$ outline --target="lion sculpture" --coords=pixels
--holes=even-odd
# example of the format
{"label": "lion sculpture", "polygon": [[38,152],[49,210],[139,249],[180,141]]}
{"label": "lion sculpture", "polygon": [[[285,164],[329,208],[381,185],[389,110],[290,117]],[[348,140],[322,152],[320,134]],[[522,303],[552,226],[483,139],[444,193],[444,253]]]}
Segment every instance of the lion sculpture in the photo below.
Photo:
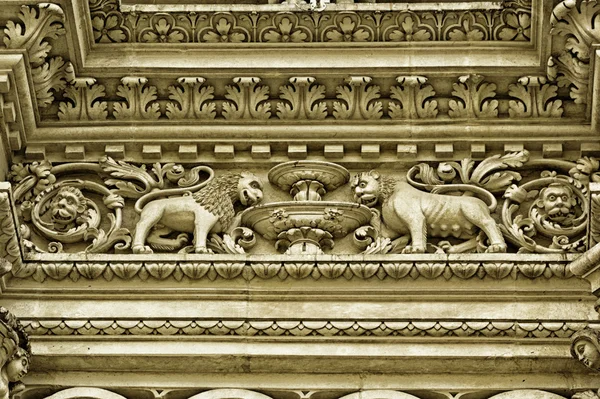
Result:
{"label": "lion sculpture", "polygon": [[[500,230],[491,216],[488,206],[479,198],[471,197],[435,194],[418,190],[405,181],[400,181],[381,175],[375,171],[369,171],[355,176],[351,184],[355,201],[369,207],[374,207],[379,201],[382,206],[381,216],[383,221],[382,232],[385,237],[392,239],[401,238],[404,244],[408,242],[409,237],[412,242],[403,249],[403,253],[425,253],[428,236],[437,237],[453,237],[461,239],[474,240],[477,233],[476,226],[484,231],[490,242],[487,252],[505,252],[507,247]],[[492,207],[496,206],[494,198]]]}
{"label": "lion sculpture", "polygon": [[[207,236],[211,233],[222,233],[229,232],[239,225],[239,220],[235,216],[234,204],[239,201],[245,206],[253,206],[262,200],[262,185],[259,179],[251,173],[245,171],[240,173],[230,173],[214,178],[198,191],[191,193],[183,189],[168,190],[169,194],[178,193],[187,193],[187,195],[169,198],[155,199],[148,202],[150,198],[158,196],[160,192],[150,193],[141,198],[136,202],[135,209],[141,216],[136,226],[131,250],[135,253],[153,253],[152,248],[166,250],[181,247],[187,240],[187,234],[180,235],[177,239],[167,239],[162,237],[173,232],[194,233],[194,252],[199,253],[207,253]],[[147,238],[150,245],[146,245]],[[151,228],[155,228],[151,234]]]}

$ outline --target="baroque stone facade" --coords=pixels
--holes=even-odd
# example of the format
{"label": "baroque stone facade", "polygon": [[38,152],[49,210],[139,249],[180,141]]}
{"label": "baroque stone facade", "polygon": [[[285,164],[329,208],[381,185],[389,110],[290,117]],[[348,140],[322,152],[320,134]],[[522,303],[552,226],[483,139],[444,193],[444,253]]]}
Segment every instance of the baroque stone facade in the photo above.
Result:
{"label": "baroque stone facade", "polygon": [[598,55],[600,3],[595,0],[537,0],[458,2],[310,1],[226,2],[77,0],[46,3],[5,0],[0,11],[0,160],[0,305],[0,330],[4,339],[0,395],[22,399],[60,398],[269,399],[418,399],[598,398],[600,385],[600,321],[596,310],[600,281],[600,143],[598,139]]}

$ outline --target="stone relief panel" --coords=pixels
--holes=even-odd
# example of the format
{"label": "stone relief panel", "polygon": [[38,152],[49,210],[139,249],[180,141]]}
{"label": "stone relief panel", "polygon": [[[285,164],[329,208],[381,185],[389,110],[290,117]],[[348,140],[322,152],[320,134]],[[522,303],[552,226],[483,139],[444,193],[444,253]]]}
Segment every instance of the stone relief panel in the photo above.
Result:
{"label": "stone relief panel", "polygon": [[314,254],[475,253],[513,252],[524,253],[579,253],[587,249],[590,212],[589,183],[599,181],[599,163],[591,158],[582,158],[576,162],[545,160],[530,161],[528,151],[490,156],[480,162],[467,158],[459,162],[420,163],[402,171],[349,171],[338,164],[320,161],[294,161],[280,164],[267,171],[215,171],[208,166],[167,163],[149,165],[118,161],[105,156],[96,163],[72,163],[53,165],[46,161],[12,165],[11,175],[24,251],[28,253],[176,253],[267,254],[284,253],[290,255]]}

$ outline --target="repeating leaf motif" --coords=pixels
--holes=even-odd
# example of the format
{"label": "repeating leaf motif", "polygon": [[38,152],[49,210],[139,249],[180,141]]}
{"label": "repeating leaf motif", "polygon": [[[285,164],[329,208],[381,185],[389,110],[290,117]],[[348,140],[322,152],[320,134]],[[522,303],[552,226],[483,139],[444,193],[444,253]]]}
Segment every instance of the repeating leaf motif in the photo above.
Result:
{"label": "repeating leaf motif", "polygon": [[388,106],[391,119],[418,119],[435,118],[438,112],[437,107],[437,101],[429,99],[435,96],[435,92],[432,86],[426,83],[428,78],[421,76],[400,76],[396,78],[400,86],[394,86],[390,88],[391,93],[390,98],[399,101],[399,104],[391,101]]}
{"label": "repeating leaf motif", "polygon": [[281,119],[324,119],[327,115],[327,106],[325,102],[319,101],[325,99],[326,86],[315,84],[316,79],[311,77],[293,77],[289,79],[290,85],[280,87],[280,98],[288,102],[283,103],[281,102],[277,103],[277,116]]}
{"label": "repeating leaf motif", "polygon": [[498,101],[493,99],[496,95],[496,85],[492,83],[484,83],[482,75],[468,75],[459,77],[459,83],[454,83],[453,88],[452,95],[459,98],[461,101],[449,100],[449,116],[453,118],[490,118],[498,116]]}
{"label": "repeating leaf motif", "polygon": [[58,116],[60,120],[69,121],[104,120],[108,117],[107,106],[107,102],[101,100],[105,95],[105,87],[102,85],[94,84],[96,79],[78,79],[65,89],[64,96],[72,100],[72,103],[68,102],[61,102],[59,105],[59,111]]}
{"label": "repeating leaf motif", "polygon": [[153,86],[144,87],[149,80],[141,77],[126,77],[121,79],[122,84],[117,88],[117,95],[124,98],[126,102],[116,102],[113,104],[114,110],[113,114],[117,120],[131,120],[154,119],[158,119],[160,115],[159,104],[154,100],[157,100],[157,88]]}
{"label": "repeating leaf motif", "polygon": [[563,114],[562,101],[557,98],[557,86],[548,84],[545,77],[526,76],[519,79],[518,84],[513,84],[509,85],[509,95],[517,99],[509,101],[509,115],[512,117],[533,118],[542,117],[551,117],[558,118]]}
{"label": "repeating leaf motif", "polygon": [[45,108],[51,105],[54,100],[54,96],[53,92],[58,93],[66,87],[66,73],[65,73],[67,65],[61,57],[53,57],[38,67],[32,69],[32,78],[35,88],[37,103],[38,107]]}
{"label": "repeating leaf motif", "polygon": [[214,99],[214,86],[203,86],[205,79],[200,77],[189,78],[183,77],[177,79],[182,87],[168,86],[169,95],[169,99],[174,101],[166,103],[166,116],[170,119],[214,119],[216,116],[216,104],[210,100]]}
{"label": "repeating leaf motif", "polygon": [[242,119],[268,119],[271,115],[270,109],[272,105],[268,102],[269,86],[259,86],[260,78],[254,77],[242,77],[233,79],[237,86],[226,86],[226,93],[225,97],[231,101],[223,103],[223,116],[227,119],[231,120]]}
{"label": "repeating leaf motif", "polygon": [[382,101],[375,101],[380,98],[380,91],[379,86],[373,85],[368,86],[372,79],[365,76],[353,76],[346,79],[347,85],[336,87],[337,98],[343,100],[343,102],[337,101],[333,103],[333,116],[337,119],[359,119],[374,120],[382,118]]}

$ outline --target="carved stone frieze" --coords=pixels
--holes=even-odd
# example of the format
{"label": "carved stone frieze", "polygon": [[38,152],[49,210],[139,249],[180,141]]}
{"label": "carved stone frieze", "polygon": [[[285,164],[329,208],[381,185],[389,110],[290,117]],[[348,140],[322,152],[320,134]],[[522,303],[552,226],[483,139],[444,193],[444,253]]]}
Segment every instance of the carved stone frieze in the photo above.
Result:
{"label": "carved stone frieze", "polygon": [[531,18],[532,6],[530,1],[517,0],[504,2],[502,8],[490,9],[440,10],[436,8],[420,11],[404,10],[392,11],[371,6],[372,10],[358,12],[342,6],[315,11],[303,10],[302,5],[284,4],[270,6],[268,12],[263,6],[254,11],[223,12],[215,11],[187,12],[157,12],[121,11],[116,1],[92,1],[90,3],[91,21],[95,42],[99,44],[122,43],[150,43],[163,44],[190,43],[212,43],[224,45],[231,43],[304,43],[387,42],[391,43],[445,41],[459,42],[464,41],[507,41],[526,42],[531,40],[532,22]]}
{"label": "carved stone frieze", "polygon": [[[204,165],[190,166],[172,163],[136,164],[104,157],[97,163],[70,163],[53,166],[47,161],[13,165],[11,172],[24,251],[28,253],[136,253],[165,252],[239,254],[274,253],[267,243],[288,254],[321,254],[325,249],[331,254],[446,253],[501,252],[538,253],[578,253],[588,248],[588,237],[595,237],[596,220],[589,222],[590,210],[595,212],[594,195],[589,196],[588,184],[597,180],[599,164],[594,158],[582,158],[576,162],[545,160],[530,161],[528,151],[491,156],[480,162],[467,158],[460,162],[420,163],[392,175],[375,171],[359,173],[350,181],[350,172],[338,164],[320,161],[294,161],[277,165],[268,172],[229,172],[216,175],[213,169]],[[271,185],[266,192],[260,177],[266,173]],[[288,192],[294,199],[287,202],[277,188]],[[17,268],[23,277],[39,272]],[[334,247],[336,242],[342,242],[341,251]]]}

